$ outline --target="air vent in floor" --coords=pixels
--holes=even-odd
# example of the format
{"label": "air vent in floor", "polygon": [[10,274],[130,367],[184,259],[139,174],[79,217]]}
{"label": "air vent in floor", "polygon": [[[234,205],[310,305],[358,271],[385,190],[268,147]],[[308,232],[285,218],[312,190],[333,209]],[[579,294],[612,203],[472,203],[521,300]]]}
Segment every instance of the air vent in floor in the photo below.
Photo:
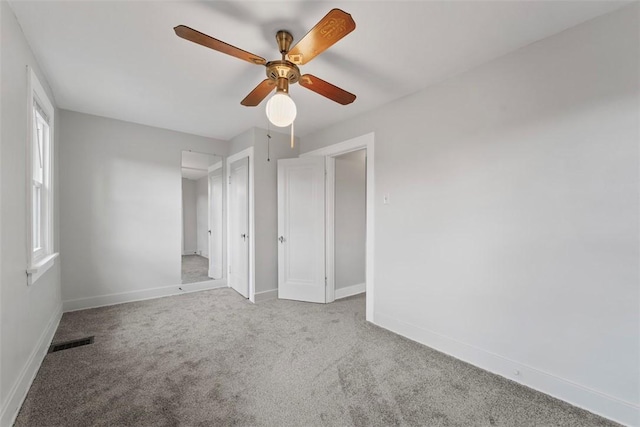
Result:
{"label": "air vent in floor", "polygon": [[59,351],[86,345],[94,343],[94,336],[78,339],[55,344],[52,344],[49,348],[48,353],[51,353]]}

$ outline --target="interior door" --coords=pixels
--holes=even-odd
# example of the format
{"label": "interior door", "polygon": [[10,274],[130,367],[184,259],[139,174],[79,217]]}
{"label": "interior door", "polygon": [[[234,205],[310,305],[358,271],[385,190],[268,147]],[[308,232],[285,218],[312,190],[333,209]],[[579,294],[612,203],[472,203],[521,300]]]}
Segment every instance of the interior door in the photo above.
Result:
{"label": "interior door", "polygon": [[325,270],[325,169],[323,157],[308,157],[304,158],[278,160],[278,298],[320,303],[326,303],[325,290],[326,283]]}
{"label": "interior door", "polygon": [[249,298],[249,238],[248,234],[249,226],[249,187],[249,169],[248,158],[243,158],[231,164],[230,171],[229,196],[230,209],[229,212],[229,220],[230,228],[228,237],[230,245],[230,257],[228,278],[230,287],[231,287],[246,298]]}
{"label": "interior door", "polygon": [[216,279],[221,279],[223,275],[223,262],[222,258],[223,250],[223,221],[222,217],[223,183],[222,167],[211,172],[209,176],[209,198],[210,204],[209,211],[210,215],[209,224],[209,277]]}

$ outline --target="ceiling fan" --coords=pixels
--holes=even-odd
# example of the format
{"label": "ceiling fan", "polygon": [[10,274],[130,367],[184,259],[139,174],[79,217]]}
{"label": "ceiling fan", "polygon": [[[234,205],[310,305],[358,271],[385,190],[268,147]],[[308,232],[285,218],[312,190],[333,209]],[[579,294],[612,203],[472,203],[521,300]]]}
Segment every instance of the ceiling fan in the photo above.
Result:
{"label": "ceiling fan", "polygon": [[356,99],[355,95],[346,91],[311,74],[301,75],[298,65],[304,65],[323,52],[355,29],[355,23],[349,14],[339,9],[333,9],[324,17],[292,48],[293,36],[287,30],[281,30],[276,33],[276,39],[281,56],[280,60],[267,61],[263,58],[211,37],[184,25],[175,26],[174,31],[179,37],[254,64],[265,66],[267,78],[257,85],[240,103],[245,106],[257,106],[276,88],[276,93],[267,104],[267,116],[274,125],[284,127],[292,123],[296,115],[296,108],[288,93],[290,84],[298,83],[302,86],[342,105],[350,104]]}

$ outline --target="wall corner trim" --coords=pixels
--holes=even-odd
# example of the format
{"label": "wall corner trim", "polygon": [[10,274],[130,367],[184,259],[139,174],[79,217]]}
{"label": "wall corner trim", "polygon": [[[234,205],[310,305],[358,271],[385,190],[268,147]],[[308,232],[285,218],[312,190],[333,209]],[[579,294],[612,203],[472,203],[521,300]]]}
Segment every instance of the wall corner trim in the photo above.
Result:
{"label": "wall corner trim", "polygon": [[[589,388],[560,377],[550,374],[530,366],[514,361],[499,355],[417,326],[408,323],[376,311],[374,324],[395,333],[475,366],[556,398],[593,413],[625,425],[634,426],[640,426],[640,406]],[[518,376],[512,375],[515,370],[520,371]]]}
{"label": "wall corner trim", "polygon": [[278,295],[278,291],[277,289],[273,289],[273,290],[264,291],[256,293],[255,296],[255,303],[258,303],[270,300],[277,299]]}
{"label": "wall corner trim", "polygon": [[366,292],[366,283],[361,283],[359,284],[353,285],[341,288],[335,289],[335,298],[336,300],[352,296]]}
{"label": "wall corner trim", "polygon": [[25,364],[17,380],[14,384],[9,392],[5,403],[0,412],[0,426],[12,426],[16,419],[19,411],[23,403],[48,350],[60,322],[62,315],[62,304],[59,304],[52,315],[46,327],[43,331],[37,343]]}

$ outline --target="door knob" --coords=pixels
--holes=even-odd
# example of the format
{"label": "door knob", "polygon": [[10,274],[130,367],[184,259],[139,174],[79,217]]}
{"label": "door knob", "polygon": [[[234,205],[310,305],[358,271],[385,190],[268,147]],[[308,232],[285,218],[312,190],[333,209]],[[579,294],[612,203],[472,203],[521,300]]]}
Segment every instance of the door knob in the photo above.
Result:
{"label": "door knob", "polygon": [[285,239],[283,236],[281,236],[277,239],[281,242],[279,243],[284,243]]}
{"label": "door knob", "polygon": [[245,241],[247,237],[247,235],[245,234],[241,234],[241,236],[243,239],[243,241]]}

